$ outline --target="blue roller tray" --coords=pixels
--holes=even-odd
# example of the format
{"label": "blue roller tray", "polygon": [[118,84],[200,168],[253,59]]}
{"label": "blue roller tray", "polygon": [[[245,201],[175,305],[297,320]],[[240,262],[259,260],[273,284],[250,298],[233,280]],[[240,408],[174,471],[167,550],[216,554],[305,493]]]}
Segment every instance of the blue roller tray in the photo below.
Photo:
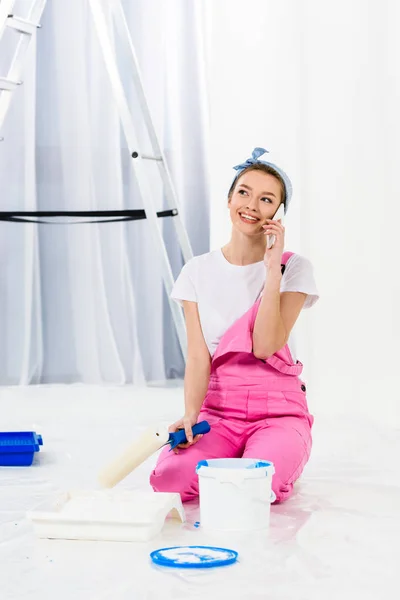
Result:
{"label": "blue roller tray", "polygon": [[39,452],[40,448],[43,443],[42,436],[37,434],[34,432],[0,432],[0,466],[30,466],[33,462],[35,452]]}

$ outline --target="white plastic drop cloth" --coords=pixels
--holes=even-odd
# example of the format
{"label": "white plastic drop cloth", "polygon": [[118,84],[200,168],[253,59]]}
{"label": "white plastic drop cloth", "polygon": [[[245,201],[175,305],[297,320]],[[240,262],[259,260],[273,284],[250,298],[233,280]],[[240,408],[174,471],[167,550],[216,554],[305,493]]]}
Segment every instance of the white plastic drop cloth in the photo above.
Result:
{"label": "white plastic drop cloth", "polygon": [[[291,499],[283,505],[272,506],[270,533],[205,535],[195,524],[199,519],[197,502],[186,506],[187,524],[167,523],[161,535],[146,543],[85,542],[36,539],[25,513],[53,494],[74,489],[94,489],[99,468],[132,441],[150,423],[175,420],[181,413],[182,392],[180,388],[116,388],[81,386],[39,386],[26,388],[2,388],[0,396],[0,430],[33,430],[43,435],[44,444],[34,466],[27,468],[0,468],[0,600],[148,600],[196,598],[242,600],[341,600],[397,597],[400,559],[400,431],[353,419],[316,417],[312,458]],[[229,567],[211,570],[164,569],[151,564],[148,553],[160,547],[189,544],[224,546],[239,551],[240,562]],[[157,457],[152,457],[119,485],[128,489],[147,489],[150,470]]]}

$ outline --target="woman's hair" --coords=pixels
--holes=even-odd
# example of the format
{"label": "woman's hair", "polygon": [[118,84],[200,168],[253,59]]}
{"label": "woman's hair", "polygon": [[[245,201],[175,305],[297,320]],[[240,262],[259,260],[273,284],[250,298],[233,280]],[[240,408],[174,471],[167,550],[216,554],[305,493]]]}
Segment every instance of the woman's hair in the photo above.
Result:
{"label": "woman's hair", "polygon": [[232,183],[228,193],[228,199],[230,200],[237,184],[241,177],[246,173],[252,171],[261,171],[267,174],[274,176],[278,181],[280,183],[282,195],[281,202],[283,202],[286,210],[286,190],[284,182],[282,178],[278,172],[270,166],[261,163],[257,163],[247,167],[236,177]]}

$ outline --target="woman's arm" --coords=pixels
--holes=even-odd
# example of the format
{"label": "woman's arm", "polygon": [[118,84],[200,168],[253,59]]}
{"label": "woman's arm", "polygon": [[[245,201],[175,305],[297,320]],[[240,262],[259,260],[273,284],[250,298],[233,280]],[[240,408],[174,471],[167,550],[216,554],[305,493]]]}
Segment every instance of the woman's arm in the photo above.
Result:
{"label": "woman's arm", "polygon": [[257,358],[265,360],[284,347],[288,340],[291,331],[304,305],[307,295],[299,292],[280,292],[282,276],[281,267],[281,262],[284,245],[284,238],[285,230],[280,221],[268,220],[264,227],[266,235],[273,234],[276,240],[272,248],[266,248],[264,260],[267,270],[266,281],[254,326],[253,335],[253,353]]}
{"label": "woman's arm", "polygon": [[303,307],[307,295],[299,292],[286,292],[280,293],[281,273],[279,264],[279,270],[275,271],[269,271],[267,279],[255,322],[253,333],[253,353],[257,358],[265,360],[284,347],[288,340],[291,331]]}
{"label": "woman's arm", "polygon": [[198,415],[200,411],[208,388],[211,362],[211,357],[202,332],[197,305],[195,302],[184,301],[183,304],[185,316],[187,333],[188,348],[184,382],[185,412],[186,415]]}
{"label": "woman's arm", "polygon": [[184,391],[185,413],[184,417],[171,426],[170,431],[174,431],[184,427],[188,443],[178,446],[185,449],[200,438],[197,437],[193,440],[192,428],[196,422],[204,400],[208,387],[211,363],[211,357],[202,332],[198,311],[197,303],[190,301],[183,301],[183,305],[186,323],[188,346],[184,383]]}

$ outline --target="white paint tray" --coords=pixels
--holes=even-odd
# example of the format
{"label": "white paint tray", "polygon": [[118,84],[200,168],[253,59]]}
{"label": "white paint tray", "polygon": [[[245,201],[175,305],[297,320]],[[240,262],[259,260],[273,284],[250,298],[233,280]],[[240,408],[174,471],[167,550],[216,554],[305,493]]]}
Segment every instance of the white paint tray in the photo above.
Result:
{"label": "white paint tray", "polygon": [[41,504],[34,510],[27,513],[27,518],[32,522],[37,537],[49,539],[90,540],[99,541],[146,541],[157,535],[161,531],[168,515],[183,522],[185,518],[181,499],[179,493],[162,493],[138,491],[129,491],[103,490],[101,491],[76,491],[65,493],[59,496],[52,501]]}

